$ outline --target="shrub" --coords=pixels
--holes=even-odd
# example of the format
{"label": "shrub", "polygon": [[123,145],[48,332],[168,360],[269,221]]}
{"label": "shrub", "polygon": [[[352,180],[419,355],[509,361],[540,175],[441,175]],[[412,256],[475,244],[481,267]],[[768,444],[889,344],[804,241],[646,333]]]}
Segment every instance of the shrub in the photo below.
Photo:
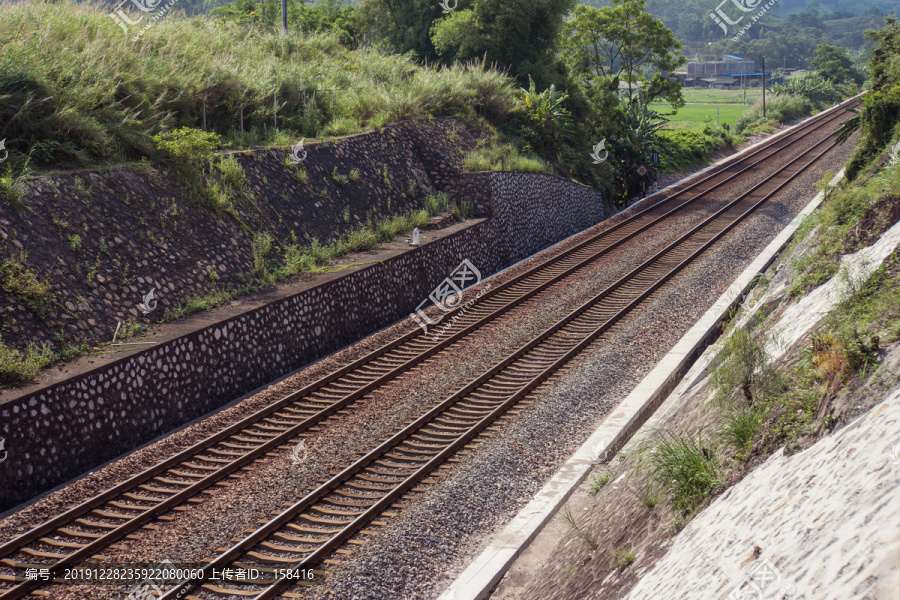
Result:
{"label": "shrub", "polygon": [[153,142],[157,148],[180,163],[196,163],[195,168],[221,146],[222,142],[217,134],[187,127],[182,127],[175,130],[159,134],[153,137]]}
{"label": "shrub", "polygon": [[444,211],[448,210],[450,202],[449,197],[445,192],[437,192],[426,197],[423,202],[425,210],[427,211],[430,217],[435,216]]}
{"label": "shrub", "polygon": [[665,171],[682,170],[709,159],[712,154],[728,145],[730,138],[726,132],[711,133],[688,131],[680,131],[668,132],[662,131],[659,137],[660,145],[660,161]]}
{"label": "shrub", "polygon": [[23,385],[31,382],[39,371],[54,361],[54,356],[48,345],[38,347],[32,344],[24,353],[6,346],[0,338],[0,386],[10,386]]}
{"label": "shrub", "polygon": [[754,339],[750,332],[743,328],[735,330],[725,341],[723,347],[712,368],[712,383],[716,394],[715,399],[720,405],[729,406],[735,402],[738,393],[738,398],[750,406],[773,391],[777,384],[777,374],[769,365],[769,357],[764,347]]}
{"label": "shrub", "polygon": [[228,185],[238,190],[244,190],[248,185],[248,179],[242,166],[234,156],[228,156],[220,159],[216,164],[220,179]]}
{"label": "shrub", "polygon": [[742,115],[736,121],[735,133],[742,133],[743,129],[737,126],[745,121],[754,122],[760,119],[767,119],[779,123],[784,123],[813,114],[815,107],[811,101],[801,96],[779,95],[772,98],[767,98],[765,118],[763,116],[762,98],[758,100]]}
{"label": "shrub", "polygon": [[272,247],[273,237],[268,232],[264,232],[253,237],[251,241],[251,250],[254,266],[254,270],[259,274],[264,275],[268,273],[268,258]]}
{"label": "shrub", "polygon": [[34,273],[26,265],[26,256],[23,252],[8,258],[0,265],[0,289],[11,296],[16,298],[31,311],[39,316],[45,314],[52,300],[51,287],[46,283],[40,281]]}

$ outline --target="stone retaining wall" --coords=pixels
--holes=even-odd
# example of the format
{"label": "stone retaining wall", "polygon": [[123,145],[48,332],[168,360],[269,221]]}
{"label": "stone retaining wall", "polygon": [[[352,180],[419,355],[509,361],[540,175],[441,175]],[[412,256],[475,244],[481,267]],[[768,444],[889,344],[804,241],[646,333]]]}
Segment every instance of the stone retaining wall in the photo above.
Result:
{"label": "stone retaining wall", "polygon": [[2,405],[0,409],[0,437],[5,438],[6,460],[0,464],[0,510],[8,508],[222,405],[247,392],[407,316],[464,259],[469,259],[485,277],[604,219],[600,193],[554,176],[505,172],[477,174],[489,190],[495,216],[465,230],[383,262],[214,325]]}

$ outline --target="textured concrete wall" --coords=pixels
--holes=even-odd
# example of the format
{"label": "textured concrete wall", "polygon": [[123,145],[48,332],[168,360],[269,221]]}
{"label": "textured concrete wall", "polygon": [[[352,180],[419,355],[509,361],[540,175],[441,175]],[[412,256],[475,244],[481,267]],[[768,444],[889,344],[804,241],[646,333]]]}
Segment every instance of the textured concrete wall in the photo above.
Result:
{"label": "textured concrete wall", "polygon": [[0,406],[0,437],[6,438],[7,459],[0,464],[0,509],[9,507],[228,402],[242,394],[340,348],[376,330],[406,317],[463,259],[469,259],[485,277],[604,219],[600,193],[553,176],[516,173],[477,174],[489,186],[494,217],[423,247],[126,358]]}
{"label": "textured concrete wall", "polygon": [[[30,344],[49,345],[52,349],[110,341],[120,322],[129,321],[144,325],[158,322],[190,298],[216,289],[230,289],[262,283],[262,275],[255,267],[252,248],[253,233],[270,233],[276,241],[268,258],[273,268],[284,264],[284,246],[295,242],[302,246],[317,238],[323,244],[372,218],[376,220],[421,208],[424,197],[462,170],[462,152],[477,143],[466,125],[452,118],[397,124],[375,132],[305,146],[306,158],[299,167],[292,166],[284,149],[261,149],[231,155],[245,173],[244,186],[225,185],[233,201],[234,217],[214,213],[193,198],[168,164],[147,165],[132,172],[125,168],[44,176],[30,180],[24,209],[15,209],[0,200],[0,266],[10,259],[48,287],[38,303],[20,286],[8,286],[0,271],[0,334],[4,345],[24,351]],[[146,316],[137,307],[153,288],[158,309]],[[342,182],[339,175],[348,176],[353,168],[355,180]]]}

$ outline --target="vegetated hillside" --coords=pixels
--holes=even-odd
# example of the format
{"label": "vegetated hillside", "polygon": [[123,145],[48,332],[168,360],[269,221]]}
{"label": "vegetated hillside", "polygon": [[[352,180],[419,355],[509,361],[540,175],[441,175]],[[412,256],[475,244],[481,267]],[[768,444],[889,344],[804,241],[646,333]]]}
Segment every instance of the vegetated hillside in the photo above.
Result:
{"label": "vegetated hillside", "polygon": [[[841,0],[832,3],[782,0],[773,5],[738,41],[731,40],[738,28],[730,27],[727,33],[709,16],[719,5],[711,0],[647,0],[647,10],[666,24],[684,45],[686,54],[719,60],[723,53],[735,54],[759,61],[764,54],[771,65],[782,65],[786,59],[788,67],[798,68],[807,67],[817,44],[826,43],[842,46],[854,51],[872,45],[863,36],[864,31],[883,27],[883,15],[896,14],[896,3],[883,0],[871,0],[862,4]],[[729,1],[721,9],[734,20],[745,14],[754,16],[758,10],[742,13]],[[579,0],[584,4],[598,7],[611,4],[608,0]],[[742,4],[759,9],[766,3],[752,0]]]}
{"label": "vegetated hillside", "polygon": [[416,64],[412,59],[370,48],[349,50],[332,35],[293,32],[287,35],[206,18],[184,19],[171,14],[153,24],[135,41],[112,20],[107,6],[91,4],[56,4],[28,1],[0,7],[0,134],[11,154],[6,164],[20,170],[30,156],[30,166],[57,169],[158,157],[151,137],[161,131],[183,126],[208,129],[226,137],[228,145],[292,144],[303,138],[347,134],[405,119],[446,115],[501,117],[512,109],[514,85],[497,70],[478,64],[437,69]]}

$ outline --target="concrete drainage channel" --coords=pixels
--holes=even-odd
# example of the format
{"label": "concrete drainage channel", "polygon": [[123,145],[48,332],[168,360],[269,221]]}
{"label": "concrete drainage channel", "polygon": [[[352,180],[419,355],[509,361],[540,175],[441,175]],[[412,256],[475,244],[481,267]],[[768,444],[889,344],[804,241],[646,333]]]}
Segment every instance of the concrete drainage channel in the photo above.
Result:
{"label": "concrete drainage channel", "polygon": [[[710,346],[719,335],[721,323],[732,308],[739,304],[756,276],[766,270],[789,241],[804,219],[816,209],[825,197],[820,191],[813,199],[739,276],[715,303],[562,466],[535,496],[468,566],[444,592],[438,600],[480,600],[488,597],[515,560],[534,539],[596,464],[612,457],[661,406],[676,403],[712,358],[715,349]],[[829,184],[836,185],[844,175],[842,169]]]}

